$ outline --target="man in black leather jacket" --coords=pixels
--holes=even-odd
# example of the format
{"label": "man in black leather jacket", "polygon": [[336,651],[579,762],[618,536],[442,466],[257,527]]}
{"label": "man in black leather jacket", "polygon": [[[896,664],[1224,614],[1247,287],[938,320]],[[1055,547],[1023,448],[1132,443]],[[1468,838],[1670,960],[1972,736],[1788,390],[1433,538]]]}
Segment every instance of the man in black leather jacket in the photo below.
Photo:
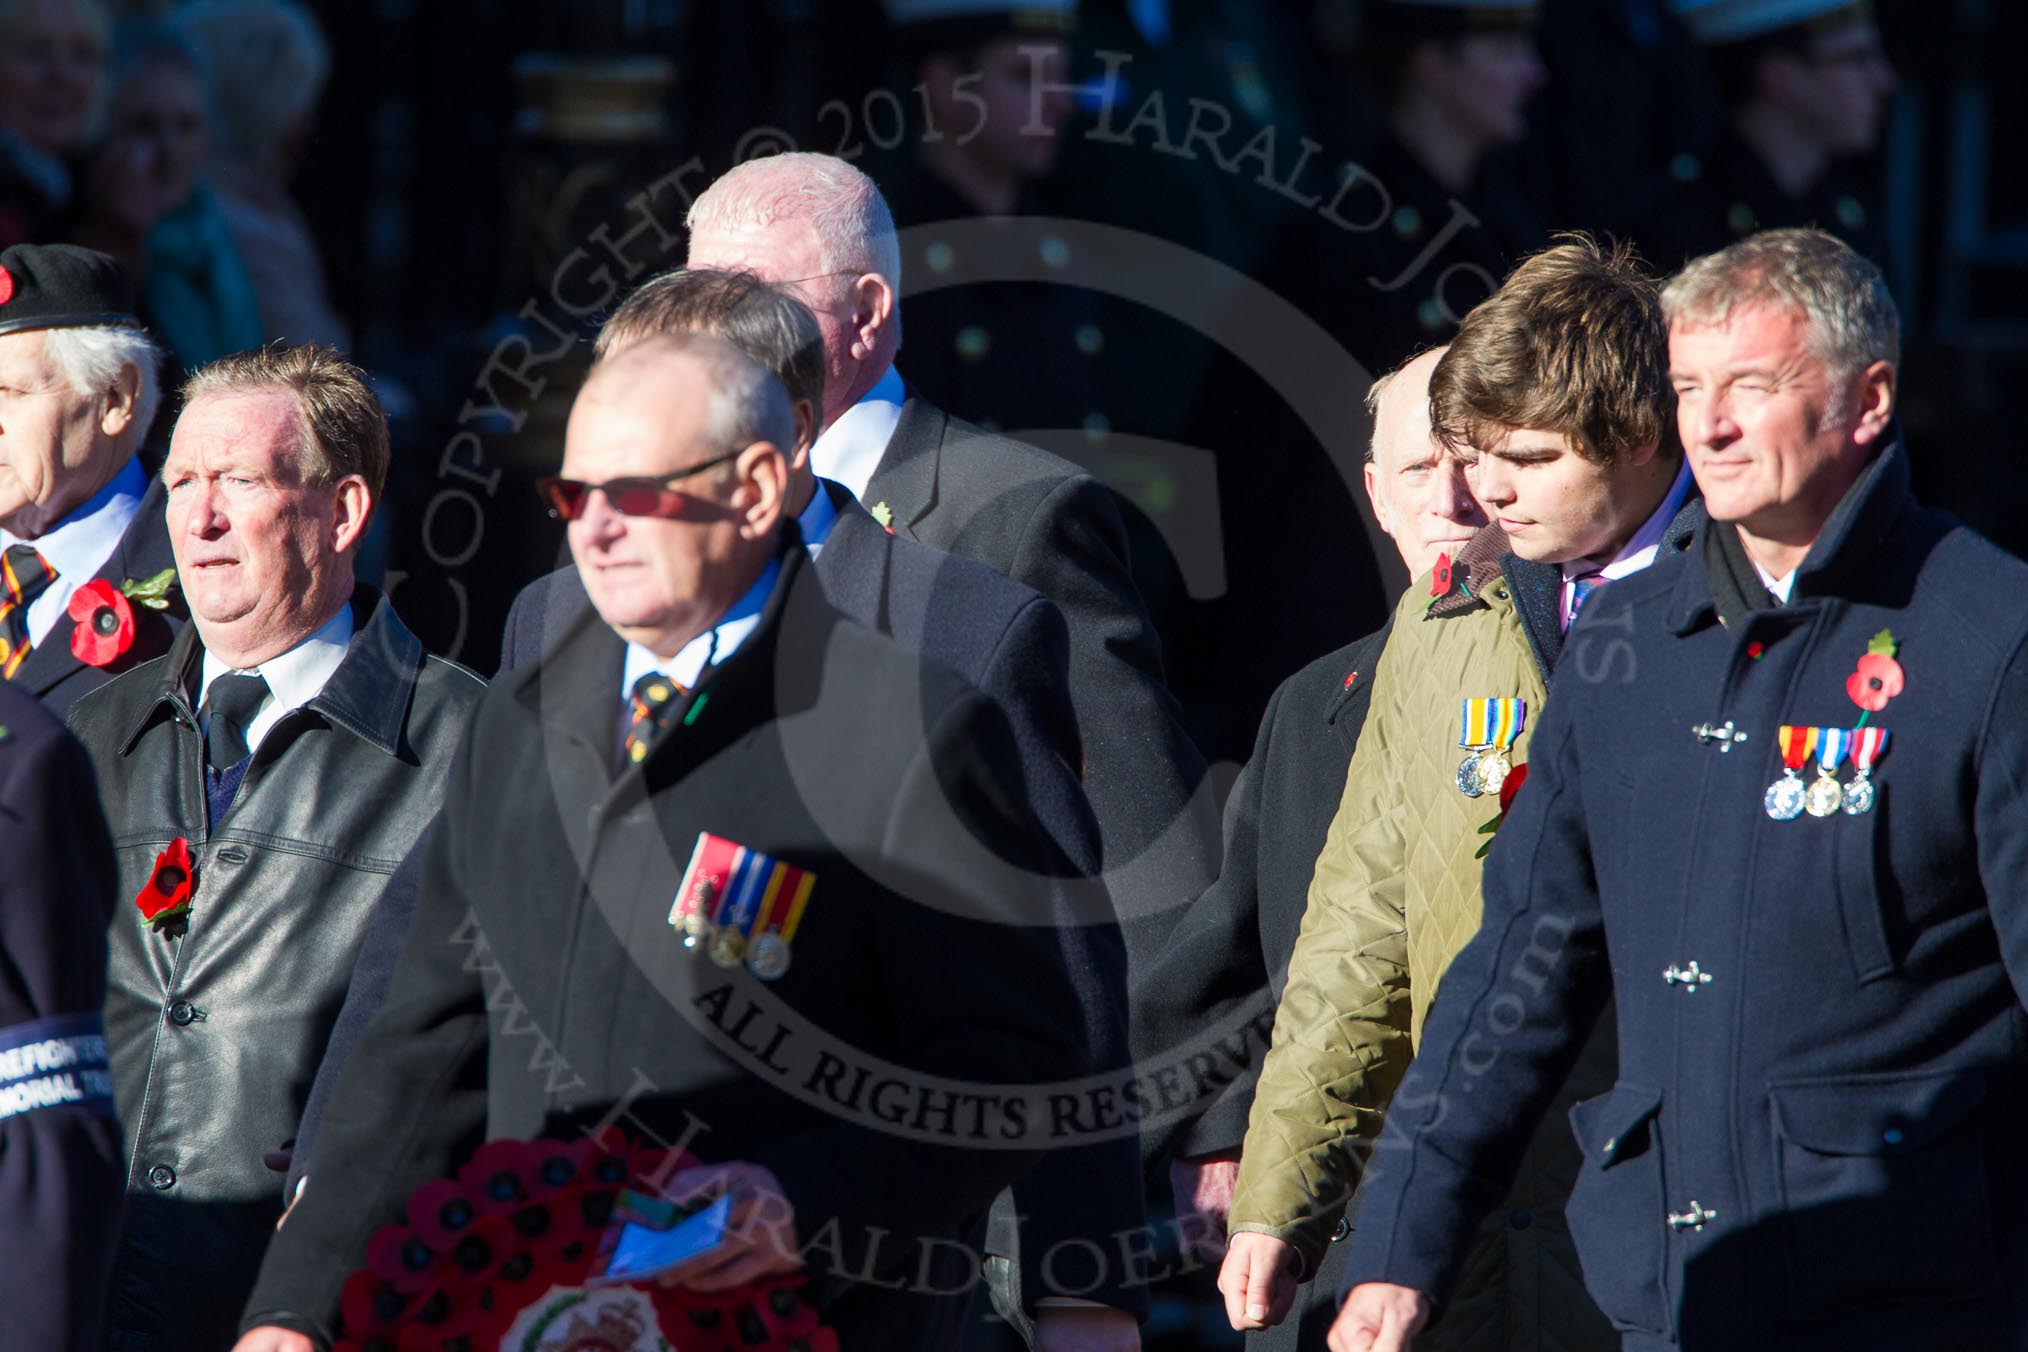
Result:
{"label": "man in black leather jacket", "polygon": [[427,655],[382,596],[354,582],[354,563],[389,462],[386,417],[358,371],[329,350],[313,347],[230,356],[192,377],[164,471],[169,535],[192,620],[166,656],[141,665],[77,704],[70,722],[93,758],[119,864],[105,1019],[127,1154],[128,1209],[108,1316],[108,1346],[126,1352],[209,1352],[228,1345],[282,1207],[264,1157],[289,1142],[349,979],[357,948],[387,878],[438,809],[448,764],[483,685],[473,674]]}

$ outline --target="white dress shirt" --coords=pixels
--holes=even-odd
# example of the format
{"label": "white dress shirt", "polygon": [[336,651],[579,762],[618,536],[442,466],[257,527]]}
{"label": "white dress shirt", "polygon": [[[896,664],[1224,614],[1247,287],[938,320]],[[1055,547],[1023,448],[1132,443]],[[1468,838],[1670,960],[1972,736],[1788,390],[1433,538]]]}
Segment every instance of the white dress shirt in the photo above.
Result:
{"label": "white dress shirt", "polygon": [[866,490],[898,424],[906,394],[904,383],[892,364],[871,389],[818,436],[811,449],[811,464],[816,474],[840,483],[857,499],[864,502]]}
{"label": "white dress shirt", "polygon": [[147,488],[147,475],[135,457],[91,498],[67,515],[57,526],[34,541],[25,541],[0,528],[0,550],[22,543],[33,545],[55,572],[55,578],[27,610],[28,634],[31,645],[40,644],[64,615],[72,595],[95,576],[116,551]]}
{"label": "white dress shirt", "polygon": [[[323,689],[344,658],[354,629],[351,605],[346,604],[321,627],[289,651],[238,674],[262,676],[268,687],[268,695],[245,731],[249,751],[257,749],[262,739],[286,714],[312,701]],[[201,708],[215,678],[235,672],[207,650],[203,659],[198,700]],[[209,715],[207,711],[200,716],[201,731],[208,735]]]}

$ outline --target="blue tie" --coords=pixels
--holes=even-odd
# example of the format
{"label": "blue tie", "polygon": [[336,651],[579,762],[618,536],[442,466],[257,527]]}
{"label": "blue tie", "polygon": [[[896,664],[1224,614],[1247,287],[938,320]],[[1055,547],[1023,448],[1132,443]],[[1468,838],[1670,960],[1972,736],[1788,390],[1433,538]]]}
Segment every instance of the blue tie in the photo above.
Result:
{"label": "blue tie", "polygon": [[1570,612],[1565,626],[1566,630],[1575,623],[1578,616],[1590,595],[1607,581],[1601,573],[1595,572],[1578,577],[1572,581],[1572,598]]}

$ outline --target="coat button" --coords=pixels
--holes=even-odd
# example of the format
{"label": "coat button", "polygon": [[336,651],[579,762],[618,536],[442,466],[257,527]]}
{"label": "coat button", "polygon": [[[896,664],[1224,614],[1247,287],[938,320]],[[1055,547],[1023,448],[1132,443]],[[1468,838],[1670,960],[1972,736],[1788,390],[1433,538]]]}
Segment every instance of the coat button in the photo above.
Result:
{"label": "coat button", "polygon": [[1341,1241],[1348,1237],[1351,1232],[1351,1227],[1348,1219],[1341,1217],[1333,1231],[1331,1238],[1333,1242]]}
{"label": "coat button", "polygon": [[187,1000],[177,1000],[171,1004],[168,1011],[170,1020],[180,1026],[191,1024],[194,1017],[194,1008]]}
{"label": "coat button", "polygon": [[166,1164],[157,1164],[148,1171],[147,1178],[151,1186],[158,1190],[166,1191],[174,1186],[176,1179],[175,1170]]}
{"label": "coat button", "polygon": [[1526,1230],[1533,1224],[1532,1213],[1525,1209],[1515,1209],[1510,1214],[1509,1221],[1510,1227],[1516,1230]]}

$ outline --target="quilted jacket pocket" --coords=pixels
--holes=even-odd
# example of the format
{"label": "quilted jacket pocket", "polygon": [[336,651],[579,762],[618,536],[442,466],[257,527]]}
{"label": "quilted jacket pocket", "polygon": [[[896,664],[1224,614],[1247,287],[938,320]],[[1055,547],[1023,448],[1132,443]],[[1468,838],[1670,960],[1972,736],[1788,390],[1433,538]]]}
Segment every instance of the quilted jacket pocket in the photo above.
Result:
{"label": "quilted jacket pocket", "polygon": [[1605,1094],[1573,1105],[1569,1117],[1583,1160],[1565,1214],[1590,1293],[1615,1329],[1668,1336],[1672,1326],[1666,1274],[1665,1187],[1660,1132],[1661,1091],[1623,1083]]}
{"label": "quilted jacket pocket", "polygon": [[1983,1077],[1961,1071],[1781,1085],[1771,1089],[1780,1174],[1791,1306],[1799,1318],[1819,1318],[1883,1304],[1963,1299],[1981,1294],[1993,1281],[1995,1258],[1979,1108],[1986,1097]]}

